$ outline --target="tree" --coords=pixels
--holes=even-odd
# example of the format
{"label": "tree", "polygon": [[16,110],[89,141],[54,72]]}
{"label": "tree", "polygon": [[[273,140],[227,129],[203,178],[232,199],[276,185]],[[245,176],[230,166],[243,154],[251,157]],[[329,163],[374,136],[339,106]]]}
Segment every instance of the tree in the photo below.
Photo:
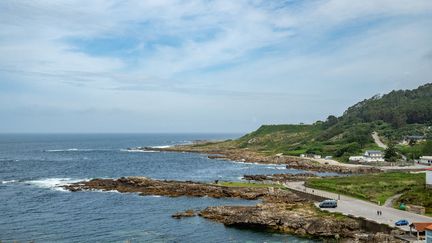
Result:
{"label": "tree", "polygon": [[329,127],[335,125],[337,122],[338,124],[338,118],[333,115],[329,115],[326,121],[326,122]]}
{"label": "tree", "polygon": [[432,140],[427,140],[422,149],[422,154],[425,155],[432,155]]}
{"label": "tree", "polygon": [[391,143],[387,146],[389,147],[385,150],[384,157],[386,161],[393,161],[397,160],[398,156],[396,151],[394,143]]}

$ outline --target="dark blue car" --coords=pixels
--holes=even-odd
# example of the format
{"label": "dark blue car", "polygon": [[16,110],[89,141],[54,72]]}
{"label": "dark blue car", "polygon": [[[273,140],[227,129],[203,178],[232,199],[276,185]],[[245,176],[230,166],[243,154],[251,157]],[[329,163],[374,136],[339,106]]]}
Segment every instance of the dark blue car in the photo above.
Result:
{"label": "dark blue car", "polygon": [[396,226],[402,226],[410,224],[407,222],[409,221],[402,219],[404,220],[400,220],[395,223]]}

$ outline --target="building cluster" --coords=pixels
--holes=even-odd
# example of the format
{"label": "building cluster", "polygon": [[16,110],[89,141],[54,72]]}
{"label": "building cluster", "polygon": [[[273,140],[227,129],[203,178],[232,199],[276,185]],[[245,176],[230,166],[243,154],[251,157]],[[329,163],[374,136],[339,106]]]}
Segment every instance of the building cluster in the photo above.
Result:
{"label": "building cluster", "polygon": [[384,154],[382,151],[376,150],[367,150],[363,155],[359,156],[351,156],[349,157],[349,161],[354,162],[383,162],[384,160]]}

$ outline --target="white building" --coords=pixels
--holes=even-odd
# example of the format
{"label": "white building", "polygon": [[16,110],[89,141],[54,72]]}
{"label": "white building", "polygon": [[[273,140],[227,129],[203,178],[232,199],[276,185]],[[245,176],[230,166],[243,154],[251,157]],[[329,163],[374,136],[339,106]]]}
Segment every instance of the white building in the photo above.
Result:
{"label": "white building", "polygon": [[426,168],[426,187],[431,188],[432,188],[432,168],[428,168],[427,170]]}
{"label": "white building", "polygon": [[432,165],[432,156],[421,156],[419,162],[423,164],[425,164]]}
{"label": "white building", "polygon": [[429,225],[429,226],[425,228],[426,232],[425,234],[426,242],[427,243],[432,243],[432,225]]}
{"label": "white building", "polygon": [[364,160],[364,156],[350,156],[349,159],[349,161],[355,162],[357,161],[362,162],[366,161]]}
{"label": "white building", "polygon": [[382,151],[374,150],[369,150],[365,152],[363,156],[350,156],[349,159],[350,161],[365,162],[383,162],[384,160],[383,153]]}

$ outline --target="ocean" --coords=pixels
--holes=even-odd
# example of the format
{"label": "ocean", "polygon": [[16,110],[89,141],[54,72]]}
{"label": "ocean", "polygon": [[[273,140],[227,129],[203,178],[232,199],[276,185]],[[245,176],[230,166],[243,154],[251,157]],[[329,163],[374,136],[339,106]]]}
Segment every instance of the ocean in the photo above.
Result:
{"label": "ocean", "polygon": [[142,146],[165,146],[188,143],[196,140],[237,138],[240,134],[2,134],[0,140],[0,242],[20,241],[51,242],[234,242],[314,242],[314,241],[284,234],[256,230],[235,228],[198,217],[179,219],[172,219],[171,214],[189,209],[203,209],[208,206],[225,205],[252,205],[258,202],[238,199],[225,199],[181,197],[175,198],[155,196],[139,196],[135,194],[123,194],[116,192],[70,192],[63,190],[60,186],[73,182],[95,178],[115,178],[125,176],[143,176],[159,179],[190,180],[205,182],[211,182],[215,180],[239,181],[244,174],[300,173],[305,171],[287,169],[281,165],[265,165],[208,159],[205,155],[190,153],[150,152],[128,151],[127,148]]}

